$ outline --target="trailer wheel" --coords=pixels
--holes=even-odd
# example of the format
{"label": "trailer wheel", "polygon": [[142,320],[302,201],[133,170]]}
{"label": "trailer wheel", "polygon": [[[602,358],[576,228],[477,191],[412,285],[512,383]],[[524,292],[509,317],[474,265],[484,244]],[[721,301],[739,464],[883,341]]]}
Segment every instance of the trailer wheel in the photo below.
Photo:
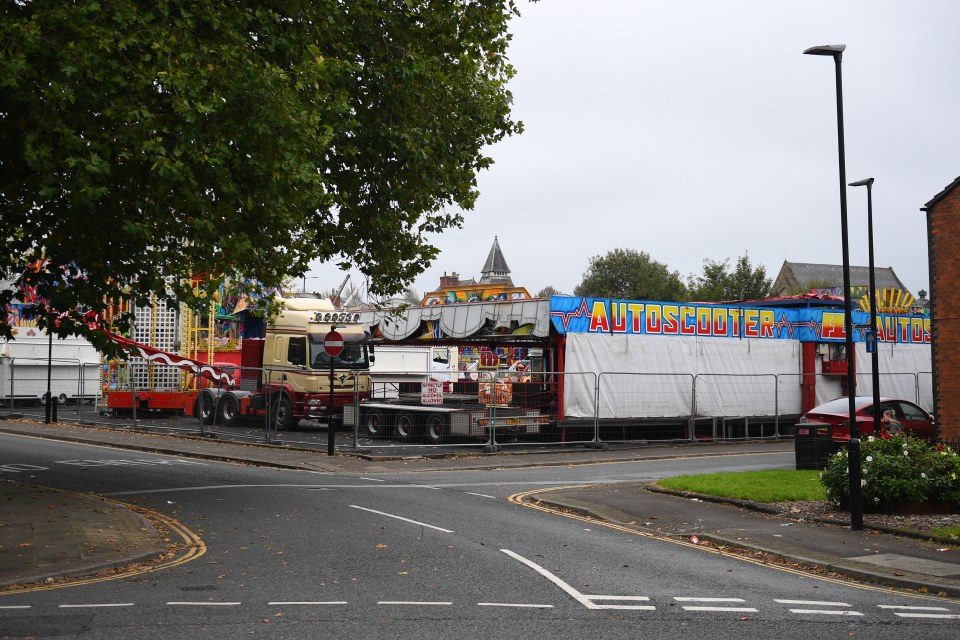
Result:
{"label": "trailer wheel", "polygon": [[218,409],[218,416],[220,421],[223,426],[230,426],[235,423],[239,415],[239,402],[235,395],[228,393],[221,397]]}
{"label": "trailer wheel", "polygon": [[442,418],[438,416],[431,416],[427,419],[426,430],[426,435],[429,442],[434,444],[442,442],[444,438],[448,435],[449,431]]}
{"label": "trailer wheel", "polygon": [[365,422],[367,430],[367,434],[371,437],[380,437],[384,435],[385,429],[381,414],[375,411],[367,413]]}
{"label": "trailer wheel", "polygon": [[195,414],[203,425],[211,425],[214,421],[214,416],[216,408],[216,400],[211,392],[204,390],[197,397],[195,409]]}
{"label": "trailer wheel", "polygon": [[273,420],[274,426],[277,431],[289,430],[298,424],[298,421],[293,415],[292,405],[289,396],[285,393],[280,393],[276,398],[273,413]]}
{"label": "trailer wheel", "polygon": [[410,415],[401,414],[396,417],[395,431],[397,436],[402,439],[409,439],[415,435],[416,428]]}

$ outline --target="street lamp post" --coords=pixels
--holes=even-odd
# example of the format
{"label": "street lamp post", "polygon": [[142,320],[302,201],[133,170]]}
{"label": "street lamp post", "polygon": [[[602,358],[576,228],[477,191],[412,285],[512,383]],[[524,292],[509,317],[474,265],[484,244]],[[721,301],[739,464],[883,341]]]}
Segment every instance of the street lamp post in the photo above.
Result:
{"label": "street lamp post", "polygon": [[833,57],[835,64],[840,195],[841,232],[844,288],[844,323],[847,370],[847,392],[849,400],[848,408],[850,433],[848,447],[849,482],[851,509],[851,530],[861,530],[863,526],[859,429],[855,421],[856,407],[855,395],[856,387],[852,317],[850,302],[851,293],[848,232],[843,113],[841,61],[846,45],[840,44],[811,47],[805,50],[803,54]]}
{"label": "street lamp post", "polygon": [[52,362],[53,338],[52,323],[49,321],[46,330],[48,334],[48,352],[47,375],[47,387],[45,399],[45,424],[50,424],[52,415]]}
{"label": "street lamp post", "polygon": [[871,374],[873,401],[874,433],[879,434],[881,427],[879,408],[880,399],[878,357],[877,322],[877,308],[873,233],[872,210],[872,186],[874,182],[873,177],[849,183],[849,186],[867,186],[868,253],[869,257],[870,317],[870,331],[873,337],[873,348],[871,354],[871,364],[872,370]]}

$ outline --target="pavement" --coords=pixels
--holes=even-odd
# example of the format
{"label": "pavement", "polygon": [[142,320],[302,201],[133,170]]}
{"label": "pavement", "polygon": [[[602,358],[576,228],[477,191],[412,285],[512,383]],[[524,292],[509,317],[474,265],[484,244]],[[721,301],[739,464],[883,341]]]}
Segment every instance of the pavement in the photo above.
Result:
{"label": "pavement", "polygon": [[[814,521],[797,512],[796,517],[773,516],[766,506],[659,490],[645,483],[617,483],[528,493],[526,500],[654,535],[710,544],[719,549],[745,551],[759,561],[783,561],[820,571],[890,586],[960,598],[960,541],[924,540],[901,531],[872,526],[867,513],[863,532],[850,530],[848,521]],[[111,569],[140,563],[168,552],[169,538],[133,506],[89,494],[67,492],[0,479],[0,588],[20,588],[53,583],[63,578],[89,577]],[[0,432],[111,446],[117,448],[291,469],[356,473],[512,468],[615,462],[753,452],[793,451],[792,441],[659,446],[651,444],[622,448],[598,449],[576,445],[534,452],[505,450],[496,453],[409,455],[344,454],[328,457],[325,452],[231,442],[205,438],[14,420],[0,420]]]}

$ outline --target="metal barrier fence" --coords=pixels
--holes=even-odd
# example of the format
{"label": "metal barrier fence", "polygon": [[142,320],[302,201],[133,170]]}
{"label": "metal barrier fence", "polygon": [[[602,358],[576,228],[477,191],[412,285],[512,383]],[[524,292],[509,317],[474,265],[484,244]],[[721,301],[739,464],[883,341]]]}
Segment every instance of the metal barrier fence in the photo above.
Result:
{"label": "metal barrier fence", "polygon": [[[779,425],[780,414],[779,401],[779,388],[776,375],[759,374],[749,375],[719,374],[700,374],[695,377],[696,401],[696,416],[708,416],[712,419],[710,439],[737,439],[742,426],[742,438],[764,438],[763,418],[772,419],[774,428],[768,437],[780,438]],[[757,429],[755,434],[750,434],[751,420]]]}
{"label": "metal barrier fence", "polygon": [[[801,413],[801,374],[683,374],[608,372],[474,372],[472,380],[465,373],[405,372],[377,372],[368,384],[355,374],[337,372],[334,420],[338,448],[359,450],[389,447],[454,447],[495,449],[530,444],[600,444],[640,440],[677,441],[706,441],[775,438],[792,435],[792,426]],[[130,377],[117,381],[115,392],[130,395],[124,409],[103,405],[100,364],[56,358],[60,381],[69,380],[70,392],[57,393],[59,419],[116,428],[166,432],[313,448],[329,446],[325,401],[314,398],[315,406],[306,406],[296,395],[257,392],[256,383],[277,389],[306,374],[303,368],[230,367],[241,384],[229,388],[221,383],[182,392],[177,416],[149,406],[150,390],[138,389]],[[22,414],[42,418],[45,406],[37,402],[46,390],[46,359],[0,358],[0,415]],[[922,373],[881,373],[881,395],[910,399],[930,411],[932,402],[932,374]],[[816,388],[825,394],[839,384],[838,377],[816,375]],[[858,376],[858,394],[871,395],[870,374]],[[326,379],[326,371],[306,370],[307,374]],[[458,380],[436,380],[448,375]]]}
{"label": "metal barrier fence", "polygon": [[443,445],[494,448],[530,437],[541,439],[557,421],[556,399],[559,386],[555,374],[480,371],[456,375],[457,380],[450,380],[450,374],[434,371],[412,372],[378,372],[372,381],[369,401],[344,408],[344,427],[354,429],[354,443],[357,448],[392,446],[414,447]]}
{"label": "metal barrier fence", "polygon": [[0,361],[0,412],[5,411],[8,415],[34,406],[39,402],[44,412],[46,396],[49,388],[51,399],[51,404],[54,415],[62,411],[67,418],[83,419],[84,407],[87,403],[95,405],[99,398],[99,362],[92,363],[73,358],[2,357]]}
{"label": "metal barrier fence", "polygon": [[0,361],[0,401],[11,402],[42,399],[48,390],[48,384],[53,397],[63,404],[69,399],[91,399],[99,396],[99,387],[95,377],[92,385],[88,386],[84,383],[91,373],[98,374],[99,363],[85,363],[75,358],[52,358],[2,357]]}

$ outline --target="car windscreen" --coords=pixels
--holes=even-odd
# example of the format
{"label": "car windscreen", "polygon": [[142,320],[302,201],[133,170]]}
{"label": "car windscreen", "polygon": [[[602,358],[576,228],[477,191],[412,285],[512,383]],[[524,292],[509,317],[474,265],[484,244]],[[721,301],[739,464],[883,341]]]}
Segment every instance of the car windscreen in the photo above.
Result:
{"label": "car windscreen", "polygon": [[902,401],[898,403],[904,418],[911,421],[929,421],[929,414],[924,409],[908,402]]}
{"label": "car windscreen", "polygon": [[[808,413],[843,414],[849,413],[849,398],[845,397],[841,397],[830,401],[814,408]],[[857,410],[870,403],[870,400],[857,398],[855,401],[855,406]]]}
{"label": "car windscreen", "polygon": [[[366,346],[363,341],[363,336],[347,334],[343,334],[344,348],[340,355],[334,358],[333,364],[335,369],[369,369],[369,364]],[[323,346],[325,334],[309,334],[310,367],[314,369],[330,369],[330,359]]]}

